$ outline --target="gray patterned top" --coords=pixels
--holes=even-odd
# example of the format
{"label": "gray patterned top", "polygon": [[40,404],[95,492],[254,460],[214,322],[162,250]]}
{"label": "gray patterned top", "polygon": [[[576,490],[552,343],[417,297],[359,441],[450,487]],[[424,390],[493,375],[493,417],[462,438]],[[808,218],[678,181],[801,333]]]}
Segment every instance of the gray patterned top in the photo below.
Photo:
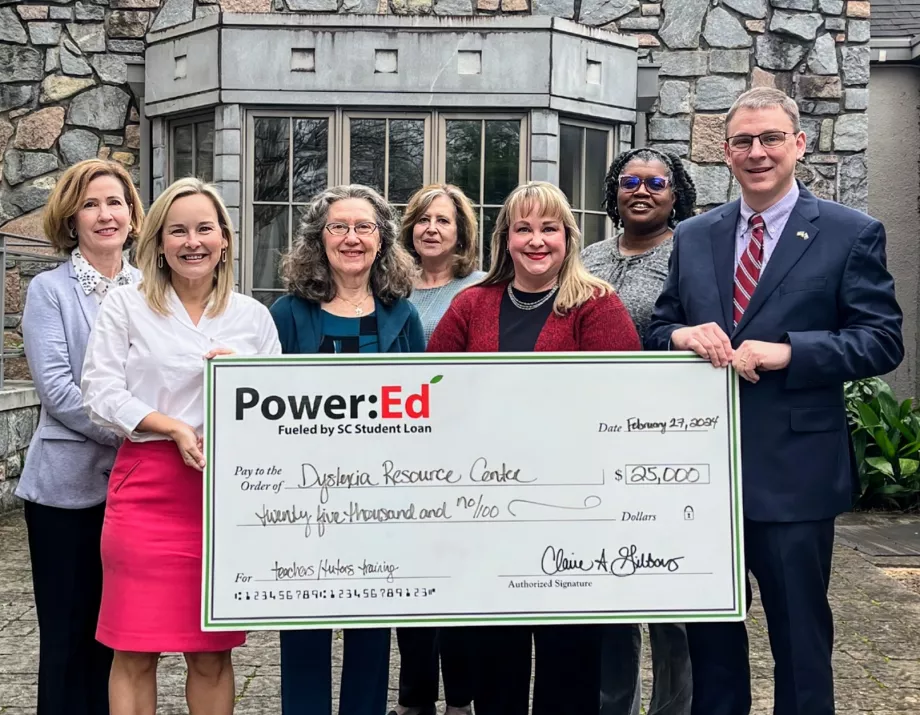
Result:
{"label": "gray patterned top", "polygon": [[409,297],[409,301],[413,303],[418,311],[423,326],[426,344],[455,296],[464,288],[474,284],[485,277],[486,273],[479,271],[474,271],[467,277],[454,279],[442,286],[431,288],[415,288]]}
{"label": "gray patterned top", "polygon": [[610,283],[624,304],[633,320],[641,339],[651,319],[655,303],[662,289],[668,273],[668,264],[673,242],[669,239],[642,254],[625,256],[619,251],[619,235],[593,244],[582,250],[581,257],[586,267],[591,274]]}

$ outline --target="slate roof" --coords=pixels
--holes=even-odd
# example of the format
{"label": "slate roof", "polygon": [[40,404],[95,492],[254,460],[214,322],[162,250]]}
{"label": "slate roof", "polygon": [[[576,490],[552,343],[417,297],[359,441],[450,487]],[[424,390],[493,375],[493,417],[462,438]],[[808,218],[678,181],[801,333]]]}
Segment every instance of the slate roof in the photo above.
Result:
{"label": "slate roof", "polygon": [[871,0],[871,34],[872,38],[891,37],[912,37],[920,35],[920,0]]}

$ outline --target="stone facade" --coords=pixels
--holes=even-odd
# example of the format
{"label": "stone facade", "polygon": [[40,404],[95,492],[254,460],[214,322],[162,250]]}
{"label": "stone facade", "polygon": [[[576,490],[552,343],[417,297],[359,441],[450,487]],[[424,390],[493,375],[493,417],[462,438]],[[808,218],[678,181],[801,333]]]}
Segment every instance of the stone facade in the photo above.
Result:
{"label": "stone facade", "polygon": [[[139,178],[139,129],[136,102],[127,83],[128,64],[143,60],[146,32],[163,30],[217,12],[258,12],[471,15],[521,14],[552,15],[638,37],[642,60],[660,65],[660,101],[645,119],[647,143],[677,152],[686,162],[697,183],[702,208],[723,202],[737,193],[720,151],[725,112],[737,94],[754,85],[777,86],[798,100],[808,138],[808,157],[799,166],[799,177],[818,194],[863,209],[868,208],[865,152],[868,140],[868,2],[851,0],[501,0],[62,0],[51,4],[21,3],[0,8],[0,154],[3,166],[0,187],[0,228],[9,232],[36,234],[36,217],[63,167],[89,156],[110,157],[123,163]],[[158,151],[166,159],[162,128],[153,125],[153,194],[163,187],[162,162],[156,162]]]}
{"label": "stone facade", "polygon": [[40,408],[37,394],[32,387],[19,387],[0,391],[0,512],[6,511],[16,506],[19,501],[14,495],[22,470],[26,453],[32,437],[38,423]]}

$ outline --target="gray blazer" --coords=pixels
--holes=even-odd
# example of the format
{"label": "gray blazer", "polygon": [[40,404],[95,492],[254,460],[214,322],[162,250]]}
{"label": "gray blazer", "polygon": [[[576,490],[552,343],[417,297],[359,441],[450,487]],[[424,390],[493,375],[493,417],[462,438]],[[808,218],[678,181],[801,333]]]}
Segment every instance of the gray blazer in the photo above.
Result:
{"label": "gray blazer", "polygon": [[[122,439],[120,435],[92,423],[84,409],[79,386],[88,339],[98,311],[97,298],[92,294],[87,296],[79,285],[72,261],[68,259],[61,266],[34,277],[28,288],[22,323],[25,351],[32,377],[41,402],[40,419],[29,448],[16,495],[25,500],[49,506],[74,509],[90,507],[105,502],[108,477]],[[136,281],[140,273],[131,267]]]}

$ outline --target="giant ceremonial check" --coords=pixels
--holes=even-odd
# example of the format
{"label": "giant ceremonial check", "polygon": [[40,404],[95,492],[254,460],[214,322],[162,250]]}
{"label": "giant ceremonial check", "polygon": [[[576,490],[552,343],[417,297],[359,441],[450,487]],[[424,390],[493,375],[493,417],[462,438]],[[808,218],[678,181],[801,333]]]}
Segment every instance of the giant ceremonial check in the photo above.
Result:
{"label": "giant ceremonial check", "polygon": [[212,360],[206,378],[203,624],[204,630],[505,623],[740,620],[745,612],[737,375],[684,353],[526,354],[379,356],[302,356]]}

